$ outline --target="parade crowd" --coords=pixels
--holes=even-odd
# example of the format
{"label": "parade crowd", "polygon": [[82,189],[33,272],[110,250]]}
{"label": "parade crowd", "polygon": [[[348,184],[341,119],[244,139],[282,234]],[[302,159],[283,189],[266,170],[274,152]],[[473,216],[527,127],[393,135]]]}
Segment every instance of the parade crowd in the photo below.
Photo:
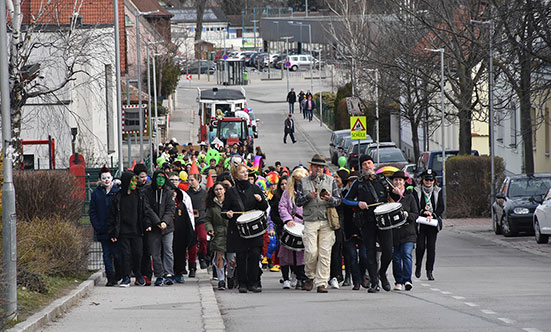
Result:
{"label": "parade crowd", "polygon": [[[98,239],[101,243],[108,286],[129,287],[133,276],[135,286],[168,286],[195,277],[197,269],[211,269],[219,290],[236,289],[241,293],[262,291],[262,273],[266,271],[281,272],[282,289],[315,290],[319,293],[327,293],[329,288],[352,286],[353,291],[365,287],[368,292],[412,290],[412,273],[420,279],[426,251],[425,274],[428,280],[434,280],[434,270],[437,234],[442,227],[441,215],[444,211],[442,193],[431,170],[424,171],[418,184],[401,170],[391,174],[376,173],[372,157],[361,155],[359,170],[340,169],[331,174],[322,155],[314,155],[308,165],[287,166],[277,162],[272,166],[265,165],[266,157],[258,146],[254,155],[237,145],[224,148],[181,146],[174,139],[159,148],[155,171],[151,174],[144,164],[138,164],[115,179],[108,168],[102,168],[97,188],[91,193],[90,218]],[[390,282],[386,272],[391,263],[394,286]],[[413,252],[415,248],[415,270],[413,270]]]}

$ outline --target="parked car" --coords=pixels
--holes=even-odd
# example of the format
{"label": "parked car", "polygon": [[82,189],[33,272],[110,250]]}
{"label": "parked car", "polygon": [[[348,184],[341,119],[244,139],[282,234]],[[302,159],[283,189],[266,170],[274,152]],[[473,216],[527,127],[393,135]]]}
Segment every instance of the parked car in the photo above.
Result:
{"label": "parked car", "polygon": [[345,136],[341,138],[337,144],[336,148],[337,156],[337,161],[338,163],[338,159],[342,156],[346,157],[347,156],[346,154],[348,150],[348,146],[349,147],[352,140],[350,136]]}
{"label": "parked car", "polygon": [[377,161],[377,150],[375,149],[372,150],[370,155],[374,161],[376,169],[386,166],[392,166],[401,169],[408,164],[408,162],[402,151],[396,147],[388,147],[379,150],[379,158]]}
{"label": "parked car", "polygon": [[551,234],[551,189],[549,189],[544,197],[543,202],[537,206],[535,212],[534,211],[533,224],[536,242],[540,244],[547,243]]}
{"label": "parked car", "polygon": [[347,135],[350,136],[350,129],[346,129],[342,130],[339,130],[333,131],[330,139],[329,146],[329,154],[331,157],[331,162],[335,165],[337,165],[338,159],[338,153],[336,148],[337,144],[341,138]]}
{"label": "parked car", "polygon": [[[440,186],[443,186],[442,179],[442,150],[437,150],[433,151],[426,151],[422,153],[418,160],[415,174],[414,178],[418,179],[423,172],[428,169],[432,169],[436,174],[436,179]],[[459,150],[445,150],[446,159],[451,157],[459,155]],[[478,156],[479,154],[477,150],[472,150],[470,155]]]}
{"label": "parked car", "polygon": [[200,74],[206,74],[207,72],[212,75],[215,71],[215,65],[214,61],[204,60],[201,60],[197,61],[193,61],[189,63],[181,69],[181,73],[185,75],[186,74],[198,74],[200,69]]}
{"label": "parked car", "polygon": [[[371,155],[371,152],[377,150],[377,144],[375,141],[367,146],[364,152],[364,154]],[[379,149],[381,149],[391,147],[396,147],[396,144],[393,142],[380,142],[379,145]],[[374,158],[375,163],[376,162],[376,158]]]}
{"label": "parked car", "polygon": [[287,58],[290,63],[289,69],[292,71],[296,71],[300,68],[310,68],[310,66],[312,66],[316,67],[318,61],[315,59],[310,55],[306,55],[300,54],[302,55],[291,55]]}
{"label": "parked car", "polygon": [[516,235],[520,232],[526,232],[530,233],[534,231],[534,212],[537,206],[551,187],[551,173],[544,173],[540,174],[528,175],[524,174],[506,177],[499,191],[496,195],[496,199],[492,206],[494,217],[492,223],[495,234],[502,234],[507,237]]}
{"label": "parked car", "polygon": [[347,159],[347,168],[350,169],[354,168],[358,170],[359,155],[359,151],[362,151],[364,146],[374,141],[372,139],[368,134],[367,138],[362,140],[356,140],[358,139],[351,140],[345,155]]}
{"label": "parked car", "polygon": [[410,175],[410,177],[413,177],[413,175],[415,172],[416,168],[416,164],[408,164],[402,168],[402,171]]}

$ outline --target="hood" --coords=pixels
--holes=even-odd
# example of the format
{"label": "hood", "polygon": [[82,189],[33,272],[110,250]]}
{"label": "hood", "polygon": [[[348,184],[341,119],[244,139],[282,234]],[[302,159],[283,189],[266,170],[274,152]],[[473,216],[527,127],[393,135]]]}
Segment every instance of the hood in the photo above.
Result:
{"label": "hood", "polygon": [[157,183],[156,183],[158,175],[161,175],[165,177],[165,182],[161,189],[166,187],[167,186],[167,182],[169,182],[168,178],[164,172],[160,170],[158,170],[154,172],[151,182],[151,187],[153,190],[157,190]]}
{"label": "hood", "polygon": [[127,194],[129,187],[130,182],[133,177],[134,177],[134,173],[130,172],[123,172],[121,178],[121,187],[120,185],[121,191],[125,194]]}

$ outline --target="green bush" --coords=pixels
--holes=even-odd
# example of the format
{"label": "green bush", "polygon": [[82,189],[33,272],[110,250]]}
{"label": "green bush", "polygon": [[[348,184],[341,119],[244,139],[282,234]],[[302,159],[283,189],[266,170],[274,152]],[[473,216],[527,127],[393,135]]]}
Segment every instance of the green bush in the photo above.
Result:
{"label": "green bush", "polygon": [[14,172],[14,183],[16,194],[16,207],[17,219],[23,221],[31,220],[36,218],[43,219],[48,219],[63,218],[64,220],[76,222],[79,218],[82,212],[82,207],[83,201],[79,199],[77,194],[79,190],[76,178],[67,171],[63,170],[55,171],[41,170],[43,171],[18,171]]}
{"label": "green bush", "polygon": [[[489,156],[469,156],[458,156],[449,158],[446,162],[446,199],[447,203],[446,213],[448,218],[474,217],[490,216],[491,172],[491,160]],[[495,157],[495,182],[496,190],[502,182],[504,178],[504,163],[502,158]]]}
{"label": "green bush", "polygon": [[45,275],[66,277],[82,275],[87,272],[88,259],[87,259],[90,242],[90,238],[81,227],[79,227],[72,221],[64,220],[58,217],[41,219],[37,218],[29,221],[18,222],[17,227],[17,247],[18,265],[31,272]]}

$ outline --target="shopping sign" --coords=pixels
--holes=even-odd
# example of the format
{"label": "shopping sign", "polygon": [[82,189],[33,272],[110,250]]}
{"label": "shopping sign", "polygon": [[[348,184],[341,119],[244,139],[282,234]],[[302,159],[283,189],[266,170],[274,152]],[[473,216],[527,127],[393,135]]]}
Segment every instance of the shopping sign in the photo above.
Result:
{"label": "shopping sign", "polygon": [[367,133],[366,116],[351,116],[350,119],[351,139],[366,139],[367,137]]}

